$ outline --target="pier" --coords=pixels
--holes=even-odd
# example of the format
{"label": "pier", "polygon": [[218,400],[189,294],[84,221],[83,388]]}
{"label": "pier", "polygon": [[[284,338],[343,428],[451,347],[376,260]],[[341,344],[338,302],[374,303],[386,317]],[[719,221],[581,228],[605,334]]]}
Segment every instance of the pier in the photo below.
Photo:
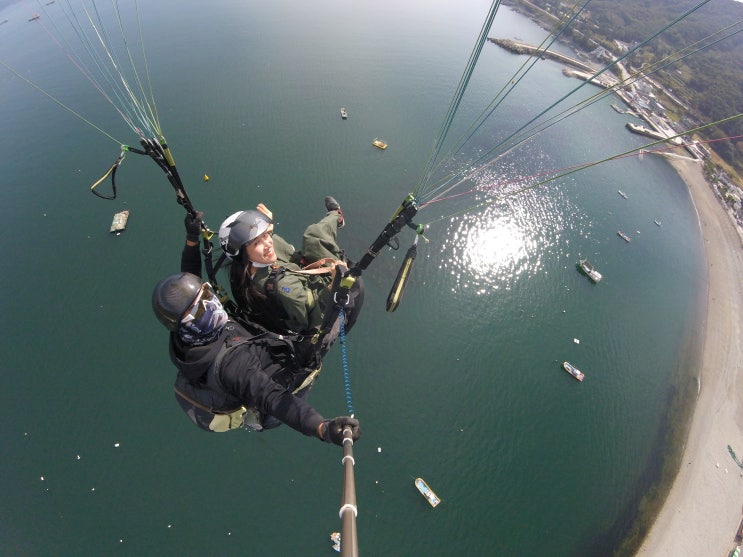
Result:
{"label": "pier", "polygon": [[[534,56],[544,59],[551,59],[571,67],[573,69],[563,68],[563,74],[569,77],[575,77],[611,90],[625,102],[631,109],[626,112],[647,122],[648,127],[629,123],[625,126],[632,132],[659,140],[664,140],[676,146],[683,146],[694,158],[703,159],[703,154],[695,145],[685,143],[668,123],[663,122],[649,111],[640,109],[633,101],[634,87],[632,83],[621,86],[615,75],[605,72],[598,76],[594,77],[601,69],[564,54],[513,40],[488,38],[489,41],[515,54]],[[617,64],[617,70],[623,78],[622,83],[626,83],[629,79],[624,68],[621,64]]]}
{"label": "pier", "polygon": [[515,54],[524,54],[538,57],[544,59],[551,59],[572,67],[578,71],[569,72],[568,75],[572,77],[577,77],[606,88],[611,88],[617,86],[617,79],[611,74],[605,73],[594,79],[592,78],[600,69],[575,58],[561,53],[512,40],[489,38],[487,40]]}
{"label": "pier", "polygon": [[488,38],[487,40],[511,52],[518,54],[526,54],[543,58],[553,59],[571,66],[585,72],[594,73],[599,70],[590,65],[569,56],[551,50],[543,49],[530,45],[512,40]]}

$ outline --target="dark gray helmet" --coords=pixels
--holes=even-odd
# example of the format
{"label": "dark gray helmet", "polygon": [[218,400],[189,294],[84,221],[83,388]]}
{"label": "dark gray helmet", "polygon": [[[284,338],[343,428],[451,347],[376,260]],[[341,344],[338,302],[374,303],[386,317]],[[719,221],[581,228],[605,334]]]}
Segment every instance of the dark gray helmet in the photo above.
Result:
{"label": "dark gray helmet", "polygon": [[152,307],[157,318],[169,331],[175,331],[178,327],[182,317],[192,304],[202,288],[202,282],[199,277],[190,273],[178,273],[167,277],[159,281],[155,287],[152,297]]}
{"label": "dark gray helmet", "polygon": [[223,250],[228,257],[233,258],[237,256],[244,245],[248,244],[254,240],[268,229],[272,221],[264,214],[257,210],[238,211],[229,217],[221,224],[219,232],[219,238],[220,244]]}

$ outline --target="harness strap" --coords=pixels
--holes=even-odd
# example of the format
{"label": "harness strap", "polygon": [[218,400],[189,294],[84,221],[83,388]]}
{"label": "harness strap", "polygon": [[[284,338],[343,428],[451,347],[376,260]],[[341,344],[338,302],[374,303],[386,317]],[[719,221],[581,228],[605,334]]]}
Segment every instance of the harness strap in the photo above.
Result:
{"label": "harness strap", "polygon": [[[224,341],[215,360],[212,365],[212,370],[218,380],[220,368],[226,353],[240,346],[247,344],[285,344],[289,345],[293,356],[294,349],[290,340],[286,339],[279,335],[273,338],[258,338],[264,335],[258,335],[257,337],[245,338],[241,338],[232,344],[233,338],[229,338]],[[182,398],[194,406],[209,413],[221,415],[230,415],[242,411],[244,414],[248,409],[244,405],[232,410],[216,410],[203,404],[187,395],[175,386],[174,388],[175,393]],[[310,372],[300,385],[293,390],[291,394],[295,394],[310,386],[321,372],[322,363],[318,367]]]}
{"label": "harness strap", "polygon": [[[289,269],[282,266],[273,266],[269,272],[269,276],[264,286],[264,291],[267,296],[272,299],[276,297],[279,287],[279,282],[285,274],[304,275],[308,276],[323,275],[330,275],[334,278],[336,275],[336,270],[339,266],[345,270],[344,262],[333,258],[324,258],[303,267],[298,270]],[[314,292],[310,290],[307,295],[312,297],[312,305],[314,306],[316,301]],[[283,316],[288,317],[285,311],[280,305],[276,309],[280,310]]]}
{"label": "harness strap", "polygon": [[343,261],[333,258],[323,258],[304,267],[300,270],[288,270],[288,272],[303,274],[327,274],[332,273],[337,265],[344,265]]}
{"label": "harness strap", "polygon": [[296,394],[312,384],[318,375],[320,374],[322,365],[312,371],[305,379],[300,386],[297,387],[291,394]]}
{"label": "harness strap", "polygon": [[279,266],[273,268],[271,273],[278,270],[281,270],[286,273],[305,275],[309,275],[332,274],[337,265],[345,265],[342,261],[332,258],[324,258],[298,269],[290,269]]}
{"label": "harness strap", "polygon": [[[112,200],[117,198],[117,192],[115,178],[116,171],[123,161],[125,156],[125,152],[123,149],[117,159],[101,177],[94,183],[90,187],[90,191],[95,195],[103,199]],[[112,191],[112,195],[106,195],[96,191],[97,187],[106,180],[111,175]]]}
{"label": "harness strap", "polygon": [[243,406],[242,406],[234,410],[226,411],[219,411],[202,404],[194,399],[188,396],[176,387],[175,386],[174,390],[176,394],[194,406],[202,410],[206,411],[210,413],[222,415],[229,415],[241,410],[243,411],[248,410]]}
{"label": "harness strap", "polygon": [[[148,153],[127,145],[121,145],[122,151],[116,160],[100,178],[90,186],[90,191],[95,195],[103,199],[110,200],[116,199],[117,195],[116,180],[115,182],[116,171],[123,162],[127,151],[144,155]],[[106,195],[96,191],[96,188],[106,180],[110,175],[111,179],[112,195]]]}

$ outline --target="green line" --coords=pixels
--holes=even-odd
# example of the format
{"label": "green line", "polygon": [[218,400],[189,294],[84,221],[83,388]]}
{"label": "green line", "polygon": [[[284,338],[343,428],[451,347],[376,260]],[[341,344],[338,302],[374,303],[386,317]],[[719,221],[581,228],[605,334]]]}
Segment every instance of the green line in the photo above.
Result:
{"label": "green line", "polygon": [[493,199],[479,203],[467,208],[447,214],[426,223],[425,226],[427,228],[432,224],[457,215],[465,214],[503,199],[508,198],[543,185],[558,179],[600,164],[628,156],[633,153],[637,153],[659,144],[665,143],[670,140],[680,137],[684,135],[696,133],[707,128],[738,119],[743,117],[743,112],[711,123],[709,123],[695,128],[672,136],[649,143],[603,159],[588,163],[583,164],[573,168],[568,171],[501,195],[496,194]]}
{"label": "green line", "polygon": [[93,123],[49,93],[4,62],[0,59],[0,64],[16,76],[41,93],[58,105],[71,113],[81,120],[101,133],[119,145],[123,145],[123,142],[117,139]]}

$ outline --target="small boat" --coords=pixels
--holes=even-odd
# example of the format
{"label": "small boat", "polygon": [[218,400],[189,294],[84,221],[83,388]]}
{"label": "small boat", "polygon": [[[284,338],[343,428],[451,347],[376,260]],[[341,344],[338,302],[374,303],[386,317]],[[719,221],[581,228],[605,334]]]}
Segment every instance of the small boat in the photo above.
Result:
{"label": "small boat", "polygon": [[612,103],[611,106],[617,113],[623,114],[625,112],[617,105]]}
{"label": "small boat", "polygon": [[375,138],[372,143],[375,147],[379,147],[378,148],[383,150],[387,148],[388,144],[385,142],[377,138]]}
{"label": "small boat", "polygon": [[125,230],[129,216],[129,210],[125,210],[115,213],[110,229],[110,233],[119,232]]}
{"label": "small boat", "polygon": [[593,267],[587,259],[580,260],[578,265],[579,269],[589,277],[594,283],[598,283],[602,279],[602,275]]}
{"label": "small boat", "polygon": [[654,222],[657,226],[661,227],[662,225],[660,224],[662,223],[657,220],[654,220]]}
{"label": "small boat", "polygon": [[625,199],[628,199],[628,197],[623,191],[619,190],[618,189],[618,194]]}
{"label": "small boat", "polygon": [[340,114],[342,119],[347,119],[348,116],[347,109],[343,107],[341,108],[340,109]]}
{"label": "small boat", "polygon": [[37,20],[41,17],[40,16],[39,14],[35,14],[30,18],[28,19],[29,23],[31,21]]}
{"label": "small boat", "polygon": [[628,243],[630,243],[632,239],[620,230],[618,232],[617,230],[617,235]]}
{"label": "small boat", "polygon": [[563,364],[563,368],[571,375],[577,380],[582,382],[584,379],[584,374],[569,362],[565,361]]}
{"label": "small boat", "polygon": [[340,546],[341,542],[341,533],[339,532],[332,532],[330,535],[330,539],[333,544],[332,547],[336,552],[340,552],[341,548]]}
{"label": "small boat", "polygon": [[433,491],[423,479],[419,477],[415,479],[415,486],[419,491],[427,500],[432,507],[436,507],[441,501],[440,499]]}

